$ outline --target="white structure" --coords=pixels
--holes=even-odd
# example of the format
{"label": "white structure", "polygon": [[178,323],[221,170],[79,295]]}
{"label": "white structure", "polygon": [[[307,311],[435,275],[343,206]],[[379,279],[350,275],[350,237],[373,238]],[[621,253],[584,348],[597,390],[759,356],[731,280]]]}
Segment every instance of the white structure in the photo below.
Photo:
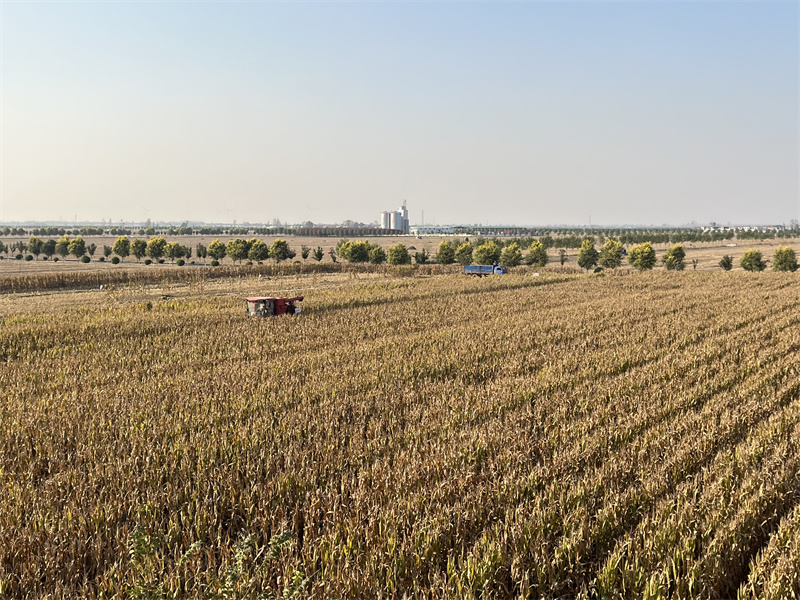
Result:
{"label": "white structure", "polygon": [[410,233],[417,235],[454,235],[454,226],[419,226],[410,228]]}
{"label": "white structure", "polygon": [[409,225],[408,212],[405,200],[402,205],[397,211],[384,211],[381,215],[380,223],[382,229],[391,229],[401,231],[406,234],[409,233]]}
{"label": "white structure", "polygon": [[402,219],[400,223],[402,226],[401,228],[404,233],[409,233],[409,225],[408,212],[405,199],[400,210],[402,215]]}

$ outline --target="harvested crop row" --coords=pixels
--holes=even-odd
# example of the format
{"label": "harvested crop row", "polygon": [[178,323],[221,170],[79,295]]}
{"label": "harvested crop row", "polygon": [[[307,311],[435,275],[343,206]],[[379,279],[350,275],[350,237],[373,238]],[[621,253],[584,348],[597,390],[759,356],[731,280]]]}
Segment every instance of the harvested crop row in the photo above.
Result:
{"label": "harvested crop row", "polygon": [[[562,275],[470,279],[454,276],[344,281],[340,287],[305,291],[304,313],[296,318],[255,321],[244,317],[240,301],[198,289],[146,304],[120,293],[114,304],[4,315],[0,409],[0,587],[8,596],[109,597],[115,594],[207,597],[302,589],[313,597],[374,597],[575,596],[601,590],[620,597],[637,597],[648,582],[664,596],[686,589],[686,578],[668,576],[671,556],[646,542],[665,531],[664,511],[702,481],[697,514],[714,525],[708,543],[686,568],[707,572],[690,591],[699,596],[721,593],[723,581],[741,581],[742,571],[791,507],[774,503],[794,482],[796,452],[777,431],[794,431],[798,306],[793,274],[652,274],[585,278]],[[263,293],[265,283],[254,279],[231,282],[242,295]],[[733,544],[745,527],[766,521],[764,529],[744,546]],[[636,547],[638,567],[623,549]],[[735,470],[728,456],[741,457]],[[680,531],[695,532],[689,520]]]}

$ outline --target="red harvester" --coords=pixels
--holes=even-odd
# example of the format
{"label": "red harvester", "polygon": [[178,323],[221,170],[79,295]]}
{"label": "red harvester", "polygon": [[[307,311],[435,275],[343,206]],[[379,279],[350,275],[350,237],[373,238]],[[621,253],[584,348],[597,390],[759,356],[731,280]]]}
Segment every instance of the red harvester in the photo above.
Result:
{"label": "red harvester", "polygon": [[301,312],[301,307],[294,304],[303,300],[303,295],[290,298],[268,297],[249,297],[244,299],[246,303],[246,314],[250,316],[263,317],[274,316],[284,314],[294,315]]}

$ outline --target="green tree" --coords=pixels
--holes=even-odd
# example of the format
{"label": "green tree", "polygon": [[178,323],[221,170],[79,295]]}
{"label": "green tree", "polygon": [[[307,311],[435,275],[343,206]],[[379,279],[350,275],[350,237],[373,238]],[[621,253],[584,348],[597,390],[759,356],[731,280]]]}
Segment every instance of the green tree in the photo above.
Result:
{"label": "green tree", "polygon": [[137,262],[141,260],[146,254],[147,243],[141,239],[134,239],[130,245],[130,253],[136,258]]}
{"label": "green tree", "polygon": [[315,261],[320,262],[324,257],[324,253],[323,249],[319,246],[312,252],[312,257]]}
{"label": "green tree", "polygon": [[388,264],[393,265],[411,264],[411,257],[405,245],[402,242],[388,248],[387,259]]}
{"label": "green tree", "polygon": [[184,254],[184,247],[177,242],[168,242],[164,249],[164,254],[169,260],[174,262],[176,259],[181,258]]}
{"label": "green tree", "polygon": [[66,257],[69,253],[69,248],[70,240],[69,236],[62,236],[56,243],[55,249],[55,253],[59,255],[62,259]]}
{"label": "green tree", "polygon": [[680,245],[674,245],[666,251],[662,258],[662,262],[667,270],[685,270],[685,249]]}
{"label": "green tree", "polygon": [[547,250],[541,242],[535,239],[531,244],[528,252],[525,258],[525,263],[531,266],[538,267],[543,267],[547,264],[548,260]]}
{"label": "green tree", "polygon": [[349,243],[349,239],[343,238],[338,241],[335,248],[335,251],[338,257],[344,258],[340,253],[340,249],[348,243]]}
{"label": "green tree", "polygon": [[587,238],[582,241],[577,260],[580,267],[587,270],[597,265],[599,253],[594,246],[594,240],[590,238]]}
{"label": "green tree", "polygon": [[301,247],[301,257],[305,260],[309,257],[310,251],[310,247],[303,245]]}
{"label": "green tree", "polygon": [[775,250],[772,261],[772,267],[774,271],[788,271],[795,272],[798,268],[798,264],[795,251],[790,247],[781,245]]}
{"label": "green tree", "polygon": [[604,268],[614,269],[618,267],[622,264],[623,246],[621,242],[609,238],[605,242],[600,251],[598,262]]}
{"label": "green tree", "polygon": [[632,246],[628,254],[628,263],[638,271],[650,270],[654,267],[657,261],[656,253],[650,242],[646,242]]}
{"label": "green tree", "polygon": [[385,250],[380,246],[376,244],[371,247],[369,251],[369,262],[372,264],[381,264],[386,262],[387,258]]}
{"label": "green tree", "polygon": [[360,242],[346,240],[338,245],[337,252],[338,256],[351,263],[363,263],[369,261],[369,253],[372,245],[366,241]]}
{"label": "green tree", "polygon": [[248,257],[251,261],[261,262],[267,260],[269,257],[269,248],[264,241],[257,239],[251,240]]}
{"label": "green tree", "polygon": [[215,260],[220,261],[225,257],[226,253],[226,247],[223,243],[216,239],[208,245],[207,252],[208,256]]}
{"label": "green tree", "polygon": [[113,252],[123,260],[130,254],[130,242],[127,236],[118,237],[113,246]]}
{"label": "green tree", "polygon": [[94,243],[89,243],[87,247],[87,251],[89,255],[93,257],[97,249],[97,245]]}
{"label": "green tree", "polygon": [[236,263],[248,258],[249,246],[248,242],[239,238],[235,239],[231,240],[227,243],[226,250],[227,255]]}
{"label": "green tree", "polygon": [[430,256],[426,249],[423,248],[423,251],[415,252],[414,257],[414,262],[417,264],[426,264],[428,261]]}
{"label": "green tree", "polygon": [[762,253],[754,249],[750,249],[745,251],[740,261],[740,266],[747,271],[762,271],[767,267],[762,257]]}
{"label": "green tree", "polygon": [[558,252],[559,252],[559,258],[561,266],[562,266],[566,263],[568,259],[567,252],[564,248],[560,248]]}
{"label": "green tree", "polygon": [[509,268],[518,266],[522,260],[522,254],[518,242],[513,242],[504,248],[501,253],[499,264]]}
{"label": "green tree", "polygon": [[473,257],[473,248],[470,242],[465,242],[456,249],[454,257],[456,262],[462,265],[468,265],[472,263]]}
{"label": "green tree", "polygon": [[35,237],[31,237],[28,243],[28,249],[38,260],[38,256],[42,253],[44,243],[39,239]]}
{"label": "green tree", "polygon": [[501,254],[501,249],[495,242],[491,241],[482,244],[475,249],[473,258],[476,263],[480,265],[491,265],[495,264],[500,260]]}
{"label": "green tree", "polygon": [[68,245],[68,250],[70,254],[76,257],[76,259],[79,259],[86,254],[86,245],[81,235],[71,239]]}
{"label": "green tree", "polygon": [[[49,259],[55,254],[56,245],[56,241],[52,239],[48,239],[43,245],[42,250],[43,254]],[[0,249],[0,252],[2,252],[2,249]]]}
{"label": "green tree", "polygon": [[103,255],[106,259],[107,258],[112,254],[112,247],[104,244],[103,249]]}
{"label": "green tree", "polygon": [[156,262],[165,255],[167,243],[165,239],[161,237],[153,236],[146,245],[146,252],[147,256]]}
{"label": "green tree", "polygon": [[286,241],[282,239],[276,239],[270,247],[269,256],[279,263],[284,260],[290,259],[294,255]]}
{"label": "green tree", "polygon": [[726,271],[730,271],[733,267],[733,258],[729,255],[725,254],[721,259],[718,264],[722,268]]}
{"label": "green tree", "polygon": [[447,241],[443,241],[439,244],[435,258],[436,262],[443,265],[451,264],[455,262],[455,249],[451,243]]}

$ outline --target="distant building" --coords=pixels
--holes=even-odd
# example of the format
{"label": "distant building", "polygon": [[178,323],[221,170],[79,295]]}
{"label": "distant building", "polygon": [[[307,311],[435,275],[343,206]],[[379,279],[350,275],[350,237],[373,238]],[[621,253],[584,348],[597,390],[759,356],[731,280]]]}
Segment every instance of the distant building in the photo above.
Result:
{"label": "distant building", "polygon": [[420,226],[410,228],[410,232],[415,235],[450,235],[454,234],[454,226]]}
{"label": "distant building", "polygon": [[385,211],[381,214],[380,223],[381,229],[387,229],[409,233],[409,225],[408,212],[405,200],[401,207],[395,211]]}

